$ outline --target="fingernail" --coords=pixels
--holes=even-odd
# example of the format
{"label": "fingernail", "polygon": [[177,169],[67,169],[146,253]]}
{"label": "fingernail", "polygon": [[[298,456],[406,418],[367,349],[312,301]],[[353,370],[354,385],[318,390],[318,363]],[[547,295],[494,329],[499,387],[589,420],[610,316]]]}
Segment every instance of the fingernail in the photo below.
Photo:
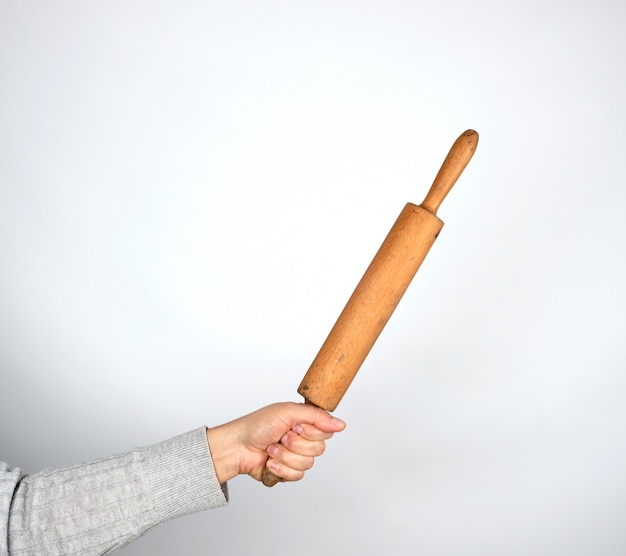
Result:
{"label": "fingernail", "polygon": [[332,417],[331,420],[332,423],[337,425],[344,426],[347,424],[342,420],[338,418],[334,417]]}
{"label": "fingernail", "polygon": [[274,456],[277,454],[278,450],[278,446],[274,444],[273,444],[269,446],[268,445],[267,451],[270,456]]}
{"label": "fingernail", "polygon": [[296,433],[300,435],[304,430],[302,426],[300,425],[295,425],[292,430]]}
{"label": "fingernail", "polygon": [[275,471],[279,471],[281,466],[280,465],[279,463],[274,460],[269,460],[266,465],[272,470]]}

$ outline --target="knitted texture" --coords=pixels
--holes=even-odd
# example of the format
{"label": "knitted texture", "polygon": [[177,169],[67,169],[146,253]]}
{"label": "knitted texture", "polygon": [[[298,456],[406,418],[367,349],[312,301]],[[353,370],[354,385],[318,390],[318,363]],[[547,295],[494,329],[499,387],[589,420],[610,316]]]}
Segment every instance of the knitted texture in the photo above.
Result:
{"label": "knitted texture", "polygon": [[26,475],[18,467],[12,470],[0,461],[0,556],[34,556],[107,555],[124,546],[165,521],[188,514],[225,505],[228,501],[227,486],[218,484],[206,438],[206,428],[203,427],[160,443],[84,464]]}

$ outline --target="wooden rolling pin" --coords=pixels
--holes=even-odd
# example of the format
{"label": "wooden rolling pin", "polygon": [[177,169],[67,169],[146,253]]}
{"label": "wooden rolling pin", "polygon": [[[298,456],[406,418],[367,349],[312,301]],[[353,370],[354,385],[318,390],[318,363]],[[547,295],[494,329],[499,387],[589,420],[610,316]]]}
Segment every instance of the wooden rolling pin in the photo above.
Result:
{"label": "wooden rolling pin", "polygon": [[[304,377],[298,389],[305,401],[331,412],[335,410],[399,302],[443,227],[443,223],[436,215],[438,208],[473,156],[478,142],[478,134],[472,130],[467,130],[454,142],[422,204],[418,206],[411,203],[407,203],[373,259]],[[266,467],[263,476],[263,483],[267,486],[272,486],[281,480]]]}

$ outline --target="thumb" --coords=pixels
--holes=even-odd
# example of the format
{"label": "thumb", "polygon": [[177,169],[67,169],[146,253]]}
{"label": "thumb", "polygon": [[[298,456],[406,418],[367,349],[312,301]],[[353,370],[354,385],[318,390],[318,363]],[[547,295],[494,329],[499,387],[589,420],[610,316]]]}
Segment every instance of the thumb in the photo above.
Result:
{"label": "thumb", "polygon": [[290,416],[295,420],[294,424],[302,424],[304,423],[312,425],[321,431],[329,433],[339,432],[345,429],[346,423],[342,420],[333,416],[325,410],[311,404],[294,404],[294,413]]}

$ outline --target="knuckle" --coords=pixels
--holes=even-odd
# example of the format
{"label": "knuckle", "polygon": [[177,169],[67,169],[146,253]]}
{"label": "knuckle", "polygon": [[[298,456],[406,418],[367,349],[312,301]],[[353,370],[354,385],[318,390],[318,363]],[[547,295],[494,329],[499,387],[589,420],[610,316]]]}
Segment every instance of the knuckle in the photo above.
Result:
{"label": "knuckle", "polygon": [[293,436],[289,433],[291,432],[286,432],[281,439],[281,444],[282,444],[287,448],[289,449],[293,447]]}

